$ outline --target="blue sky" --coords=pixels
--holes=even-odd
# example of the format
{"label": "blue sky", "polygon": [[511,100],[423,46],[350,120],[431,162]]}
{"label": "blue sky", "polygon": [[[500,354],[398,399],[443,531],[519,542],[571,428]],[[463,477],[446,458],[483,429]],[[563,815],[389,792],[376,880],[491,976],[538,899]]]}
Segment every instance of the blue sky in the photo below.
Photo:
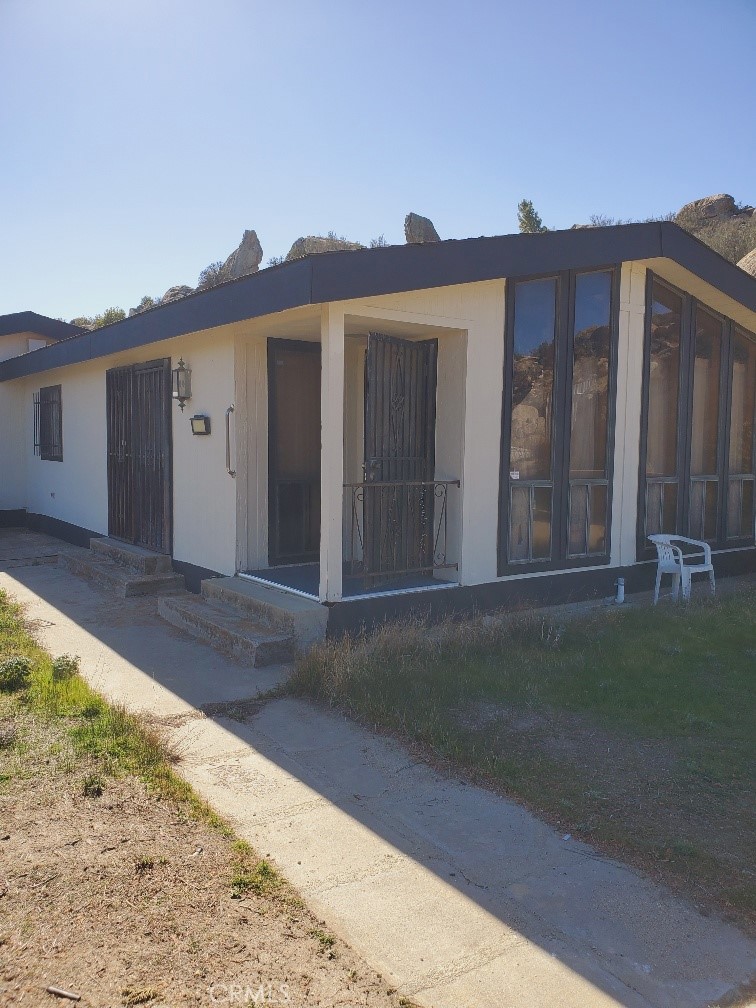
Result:
{"label": "blue sky", "polygon": [[443,238],[515,232],[517,202],[528,196],[550,227],[567,227],[596,213],[635,218],[672,210],[693,198],[724,190],[742,202],[756,203],[756,88],[753,75],[756,0],[530,0],[351,3],[332,0],[0,0],[0,313],[29,309],[65,319],[116,305],[127,308],[178,283],[195,284],[201,268],[230,254],[246,228],[257,229],[266,258],[284,254],[298,236],[333,231],[363,242],[383,233],[390,243],[403,242],[403,218],[410,209],[431,217]]}

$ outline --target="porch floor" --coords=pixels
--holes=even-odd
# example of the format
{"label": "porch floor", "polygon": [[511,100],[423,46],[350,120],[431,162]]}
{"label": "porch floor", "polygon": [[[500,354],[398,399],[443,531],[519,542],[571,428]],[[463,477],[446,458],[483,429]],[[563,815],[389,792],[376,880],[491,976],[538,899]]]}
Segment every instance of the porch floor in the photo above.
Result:
{"label": "porch floor", "polygon": [[[435,577],[431,574],[408,574],[376,579],[350,574],[345,567],[343,574],[343,599],[369,595],[446,587],[456,584],[455,571],[449,570],[445,578]],[[249,576],[318,598],[320,578],[320,567],[318,562],[256,569],[244,572]]]}

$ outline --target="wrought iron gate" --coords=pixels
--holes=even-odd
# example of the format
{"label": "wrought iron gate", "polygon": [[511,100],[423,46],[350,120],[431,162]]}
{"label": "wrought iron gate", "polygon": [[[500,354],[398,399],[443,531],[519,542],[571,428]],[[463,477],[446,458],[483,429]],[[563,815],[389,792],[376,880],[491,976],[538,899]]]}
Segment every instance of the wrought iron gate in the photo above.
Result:
{"label": "wrought iron gate", "polygon": [[371,332],[368,339],[365,381],[365,447],[364,484],[352,486],[352,514],[359,503],[363,514],[361,572],[369,577],[431,570],[446,563],[436,563],[438,536],[434,534],[434,515],[437,509],[445,530],[447,484],[434,482],[436,386],[438,340],[409,341]]}
{"label": "wrought iron gate", "polygon": [[169,553],[171,549],[171,515],[172,509],[171,464],[170,359],[163,359],[142,364],[111,369],[106,372],[108,523],[109,535],[158,552]]}

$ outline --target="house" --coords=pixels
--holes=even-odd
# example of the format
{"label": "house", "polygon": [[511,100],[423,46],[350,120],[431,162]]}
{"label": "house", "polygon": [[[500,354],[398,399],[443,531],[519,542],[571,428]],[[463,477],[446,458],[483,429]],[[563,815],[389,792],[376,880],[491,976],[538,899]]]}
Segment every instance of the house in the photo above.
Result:
{"label": "house", "polygon": [[[306,256],[177,300],[92,332],[71,332],[30,313],[0,318],[0,341],[15,339],[15,355],[0,361],[0,521],[27,524],[80,544],[105,534],[165,555],[194,592],[205,578],[235,575],[326,607],[331,631],[419,608],[436,613],[610,596],[620,575],[630,591],[649,585],[654,569],[647,534],[672,531],[711,541],[719,575],[755,570],[754,525],[756,354],[756,280],[671,223],[661,222],[346,251]],[[172,380],[190,380],[189,399],[172,399]]]}

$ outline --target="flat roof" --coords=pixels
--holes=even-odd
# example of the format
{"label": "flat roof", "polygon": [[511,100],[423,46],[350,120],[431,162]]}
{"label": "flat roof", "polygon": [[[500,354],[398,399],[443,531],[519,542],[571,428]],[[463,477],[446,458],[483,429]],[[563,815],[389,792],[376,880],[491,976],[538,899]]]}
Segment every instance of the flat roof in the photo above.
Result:
{"label": "flat roof", "polygon": [[80,327],[30,311],[25,311],[0,315],[0,337],[13,334],[30,332],[44,337],[58,341],[70,338],[79,334],[83,331]]}
{"label": "flat roof", "polygon": [[105,356],[171,338],[308,305],[510,277],[545,274],[562,270],[606,266],[628,261],[661,258],[671,259],[748,309],[756,313],[756,280],[671,221],[499,236],[313,254],[190,295],[88,333],[84,331],[45,348],[0,363],[0,382]]}

